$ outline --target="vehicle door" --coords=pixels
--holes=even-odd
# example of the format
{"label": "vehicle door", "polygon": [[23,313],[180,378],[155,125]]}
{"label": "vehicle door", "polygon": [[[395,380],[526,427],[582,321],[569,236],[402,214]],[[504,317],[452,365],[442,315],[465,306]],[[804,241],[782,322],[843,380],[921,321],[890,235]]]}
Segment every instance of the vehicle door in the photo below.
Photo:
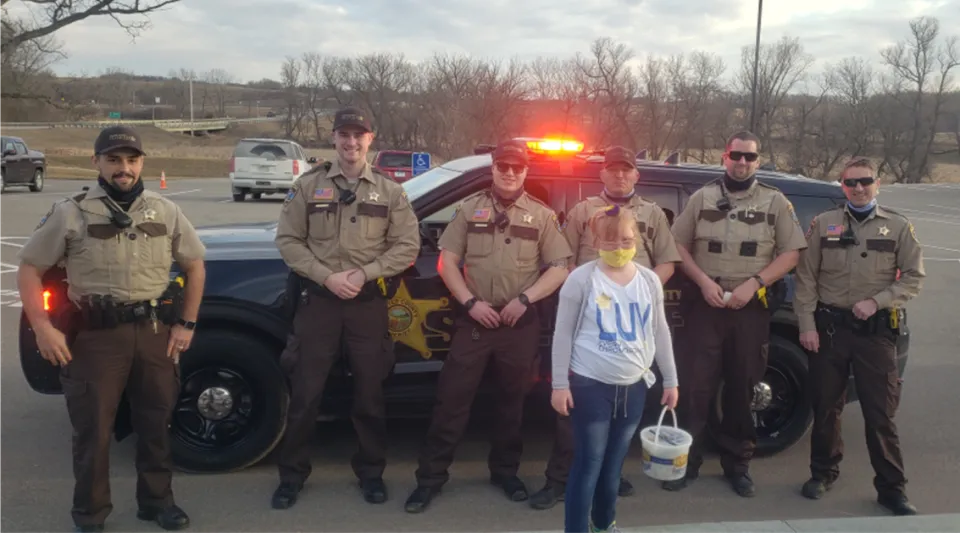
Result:
{"label": "vehicle door", "polygon": [[2,154],[5,171],[4,179],[7,184],[18,183],[20,179],[19,157],[13,140],[4,138],[3,143]]}
{"label": "vehicle door", "polygon": [[34,169],[29,155],[29,151],[24,143],[18,141],[14,141],[14,145],[16,150],[18,159],[17,164],[18,169],[17,178],[17,183],[29,183],[32,179]]}

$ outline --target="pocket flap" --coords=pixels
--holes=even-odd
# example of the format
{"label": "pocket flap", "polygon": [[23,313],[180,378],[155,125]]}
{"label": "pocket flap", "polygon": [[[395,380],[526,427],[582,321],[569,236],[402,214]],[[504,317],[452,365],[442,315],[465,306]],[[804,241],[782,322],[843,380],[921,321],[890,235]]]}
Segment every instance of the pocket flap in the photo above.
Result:
{"label": "pocket flap", "polygon": [[137,225],[137,228],[143,231],[147,236],[154,237],[163,236],[168,234],[168,229],[165,223],[158,222],[144,222]]}
{"label": "pocket flap", "polygon": [[87,234],[92,238],[105,240],[113,238],[121,234],[123,230],[111,223],[109,224],[87,224]]}
{"label": "pocket flap", "polygon": [[867,250],[885,252],[895,252],[896,248],[896,241],[891,239],[866,239]]}
{"label": "pocket flap", "polygon": [[357,213],[360,215],[381,218],[388,218],[388,209],[387,205],[381,204],[377,204],[362,202],[357,206]]}
{"label": "pocket flap", "polygon": [[512,226],[510,228],[510,235],[517,238],[526,240],[537,241],[539,240],[539,230],[536,228],[520,226]]}
{"label": "pocket flap", "polygon": [[705,220],[709,222],[717,222],[725,218],[726,214],[722,211],[716,210],[709,210],[705,209],[700,211],[699,218]]}

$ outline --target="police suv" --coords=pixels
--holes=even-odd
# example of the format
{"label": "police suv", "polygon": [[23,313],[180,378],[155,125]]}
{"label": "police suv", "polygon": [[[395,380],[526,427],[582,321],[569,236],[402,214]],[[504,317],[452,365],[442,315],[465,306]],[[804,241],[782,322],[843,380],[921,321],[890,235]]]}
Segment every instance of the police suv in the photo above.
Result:
{"label": "police suv", "polygon": [[[274,244],[276,222],[203,227],[198,230],[207,248],[205,292],[193,346],[180,358],[182,389],[171,423],[175,464],[186,471],[223,472],[241,469],[257,463],[277,445],[284,432],[289,399],[289,385],[278,363],[291,325],[284,288],[289,272]],[[386,384],[387,412],[390,417],[430,416],[438,373],[450,348],[456,304],[437,273],[438,238],[463,198],[492,185],[491,158],[488,147],[477,149],[474,155],[452,160],[402,184],[420,220],[422,247],[416,263],[388,285],[389,323],[397,362]],[[760,454],[775,454],[800,441],[812,423],[807,380],[808,355],[799,344],[796,316],[792,310],[793,277],[789,274],[782,283],[783,302],[773,311],[768,368],[763,381],[756,386],[753,407]],[[584,153],[582,143],[542,139],[524,139],[532,156],[524,189],[555,209],[561,224],[575,204],[602,191],[600,155]],[[637,194],[660,205],[672,222],[694,191],[723,174],[722,166],[677,164],[675,155],[665,161],[646,161],[640,155]],[[804,230],[815,215],[846,202],[839,185],[761,169],[757,179],[781,190],[791,200]],[[22,316],[19,337],[22,368],[31,387],[41,394],[61,394],[58,369],[42,359],[26,316]],[[542,318],[540,371],[531,396],[531,405],[549,406],[550,350],[557,294],[537,303]],[[351,372],[343,357],[331,372],[321,410],[322,419],[349,417],[352,394]],[[701,291],[679,269],[664,289],[673,335],[683,335],[685,308]],[[53,268],[44,277],[44,305],[53,316],[68,303],[63,269]],[[897,345],[901,375],[906,364],[910,334],[903,320]],[[121,405],[116,426],[118,440],[130,433],[129,411]],[[722,394],[718,393],[710,427],[717,428],[722,417]],[[661,393],[655,385],[647,405],[655,410]],[[847,401],[856,401],[855,390],[851,383]]]}

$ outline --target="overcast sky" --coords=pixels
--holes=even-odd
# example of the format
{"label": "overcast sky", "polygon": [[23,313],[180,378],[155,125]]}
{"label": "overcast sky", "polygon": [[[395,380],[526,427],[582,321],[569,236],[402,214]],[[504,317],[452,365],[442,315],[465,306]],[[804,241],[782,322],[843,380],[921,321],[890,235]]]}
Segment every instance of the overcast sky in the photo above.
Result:
{"label": "overcast sky", "polygon": [[[421,60],[436,52],[466,53],[476,57],[497,58],[548,56],[571,57],[578,52],[588,52],[592,39],[607,36],[631,46],[639,58],[705,49],[723,56],[730,74],[740,65],[740,47],[754,43],[757,0],[355,0],[348,2],[329,0],[185,0],[152,17],[152,27],[134,41],[109,18],[89,19],[69,26],[56,34],[70,56],[53,67],[60,74],[97,74],[113,66],[144,74],[167,75],[171,69],[192,68],[199,72],[222,67],[241,81],[278,77],[283,57],[311,51],[332,55],[353,55],[374,52],[402,52],[412,60]],[[768,0],[764,4],[762,42],[772,42],[785,35],[800,37],[806,51],[817,57],[817,67],[855,54],[879,63],[879,49],[909,35],[908,20],[923,15],[939,17],[942,31],[960,35],[960,0]],[[16,0],[9,5],[22,14],[22,5]]]}

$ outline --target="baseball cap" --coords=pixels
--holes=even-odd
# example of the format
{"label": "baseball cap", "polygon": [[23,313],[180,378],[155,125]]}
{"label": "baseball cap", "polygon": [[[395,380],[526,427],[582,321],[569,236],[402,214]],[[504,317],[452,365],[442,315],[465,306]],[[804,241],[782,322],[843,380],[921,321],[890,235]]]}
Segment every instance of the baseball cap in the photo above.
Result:
{"label": "baseball cap", "polygon": [[369,132],[373,130],[368,116],[360,110],[354,107],[345,107],[336,112],[334,120],[333,129],[336,130],[344,126],[357,126]]}
{"label": "baseball cap", "polygon": [[518,141],[503,141],[497,145],[493,153],[493,161],[510,161],[528,165],[528,153],[525,145]]}
{"label": "baseball cap", "polygon": [[108,127],[102,130],[96,139],[94,147],[95,155],[99,155],[123,148],[135,150],[142,155],[146,155],[142,147],[141,138],[133,128],[121,125]]}
{"label": "baseball cap", "polygon": [[627,164],[632,168],[636,168],[636,154],[627,148],[622,146],[613,146],[608,148],[605,152],[604,167],[611,166],[615,164]]}

